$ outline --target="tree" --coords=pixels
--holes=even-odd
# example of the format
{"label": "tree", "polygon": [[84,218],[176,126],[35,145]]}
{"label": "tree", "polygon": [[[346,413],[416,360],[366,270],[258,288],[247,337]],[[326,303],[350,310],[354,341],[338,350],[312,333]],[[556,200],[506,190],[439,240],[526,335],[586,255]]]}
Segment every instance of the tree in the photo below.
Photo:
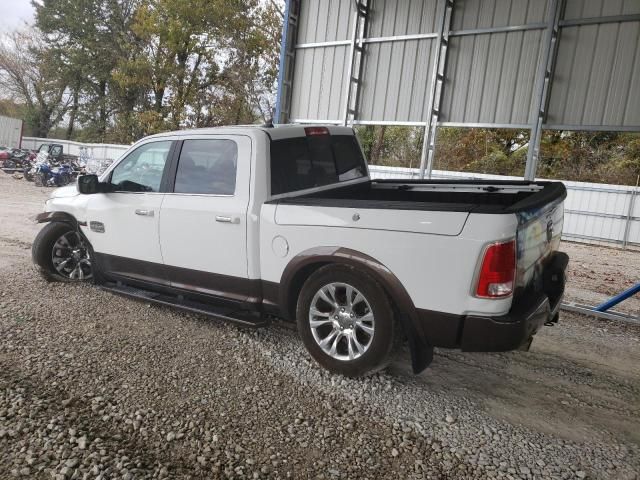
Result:
{"label": "tree", "polygon": [[105,141],[111,116],[116,111],[121,110],[122,96],[118,96],[113,84],[112,73],[120,58],[127,55],[129,25],[138,0],[88,0],[80,2],[73,0],[41,0],[41,3],[33,2],[36,9],[36,25],[43,33],[50,48],[56,52],[61,61],[61,67],[58,75],[69,87],[73,101],[69,118],[68,133],[72,133],[75,121],[82,121],[92,137],[101,141]]}
{"label": "tree", "polygon": [[275,95],[278,70],[281,27],[283,19],[281,6],[276,2],[265,3],[257,0],[225,2],[228,6],[228,16],[218,38],[215,60],[207,74],[207,82],[200,91],[189,123],[194,126],[204,126],[226,124],[254,123],[259,120],[264,122],[271,118],[275,107]]}
{"label": "tree", "polygon": [[65,79],[59,75],[60,65],[58,56],[48,45],[38,30],[32,30],[17,31],[4,36],[0,44],[0,92],[14,101],[24,105],[24,118],[33,135],[46,137],[53,126],[59,123],[67,111],[70,102]]}

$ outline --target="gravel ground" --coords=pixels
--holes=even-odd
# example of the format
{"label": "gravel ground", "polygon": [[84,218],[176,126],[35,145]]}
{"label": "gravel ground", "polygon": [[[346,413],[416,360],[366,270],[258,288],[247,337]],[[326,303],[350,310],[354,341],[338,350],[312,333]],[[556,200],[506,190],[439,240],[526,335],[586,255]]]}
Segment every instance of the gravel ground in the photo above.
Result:
{"label": "gravel ground", "polygon": [[[640,459],[640,328],[563,313],[559,326],[546,328],[536,336],[531,351],[483,355],[439,350],[431,367],[420,375],[411,375],[405,350],[384,373],[355,381],[325,373],[310,360],[293,330],[277,326],[256,331],[115,296],[88,285],[46,284],[30,266],[30,243],[39,228],[28,221],[41,208],[48,191],[0,174],[0,404],[0,478],[106,479],[169,478],[585,478],[638,479]],[[618,290],[640,270],[640,254],[564,243],[572,258],[569,293],[573,300],[582,300],[575,292],[608,295],[600,286]]]}

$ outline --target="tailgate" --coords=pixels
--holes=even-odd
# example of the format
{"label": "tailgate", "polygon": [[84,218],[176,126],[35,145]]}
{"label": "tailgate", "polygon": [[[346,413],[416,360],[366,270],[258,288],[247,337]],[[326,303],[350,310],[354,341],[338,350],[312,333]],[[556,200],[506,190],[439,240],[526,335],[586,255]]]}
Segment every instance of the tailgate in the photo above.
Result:
{"label": "tailgate", "polygon": [[564,213],[564,202],[562,198],[540,208],[523,211],[516,213],[518,219],[517,242],[517,269],[516,288],[527,287],[531,285],[538,286],[542,281],[542,270],[546,260],[553,252],[558,250],[562,232]]}

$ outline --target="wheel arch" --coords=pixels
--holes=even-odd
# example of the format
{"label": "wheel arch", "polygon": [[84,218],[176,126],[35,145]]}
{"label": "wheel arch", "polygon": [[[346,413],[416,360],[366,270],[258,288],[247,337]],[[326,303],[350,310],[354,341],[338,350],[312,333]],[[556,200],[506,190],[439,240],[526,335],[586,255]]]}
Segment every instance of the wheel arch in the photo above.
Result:
{"label": "wheel arch", "polygon": [[364,271],[376,280],[381,286],[387,295],[402,325],[410,347],[413,369],[415,373],[419,373],[431,363],[433,356],[433,345],[426,336],[420,322],[417,310],[410,296],[398,278],[383,263],[364,253],[355,250],[342,247],[316,247],[304,251],[294,257],[285,268],[281,277],[279,299],[280,311],[286,319],[295,319],[296,304],[303,285],[312,273],[326,265],[332,264],[352,266]]}
{"label": "wheel arch", "polygon": [[418,336],[421,341],[426,340],[419,320],[417,310],[410,296],[398,278],[383,263],[364,253],[355,250],[342,247],[317,247],[302,252],[294,257],[285,268],[281,277],[279,302],[283,315],[289,319],[294,319],[298,297],[305,282],[313,272],[326,265],[333,264],[356,267],[360,271],[364,271],[378,282],[388,296],[401,321],[406,334],[412,344],[412,337]]}
{"label": "wheel arch", "polygon": [[73,228],[77,230],[80,225],[86,225],[86,222],[82,222],[78,220],[71,214],[66,212],[60,211],[56,211],[52,212],[43,212],[37,215],[35,219],[37,223],[44,223],[57,222],[70,224]]}

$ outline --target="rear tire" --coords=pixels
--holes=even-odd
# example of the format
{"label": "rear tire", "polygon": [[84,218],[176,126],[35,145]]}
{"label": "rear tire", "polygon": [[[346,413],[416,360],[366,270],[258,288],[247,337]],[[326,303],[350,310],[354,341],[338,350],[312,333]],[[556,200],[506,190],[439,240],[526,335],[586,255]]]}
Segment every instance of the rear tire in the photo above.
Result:
{"label": "rear tire", "polygon": [[93,277],[93,267],[92,263],[93,253],[91,246],[81,233],[74,229],[70,224],[59,222],[52,222],[46,224],[36,237],[32,246],[32,258],[34,263],[38,268],[39,272],[46,281],[75,282],[91,281]]}
{"label": "rear tire", "polygon": [[323,367],[333,373],[355,378],[374,373],[388,366],[398,330],[394,327],[395,321],[393,311],[388,297],[381,286],[370,276],[349,266],[339,265],[328,265],[314,272],[304,284],[297,303],[297,318],[298,330],[305,346],[313,358]]}

